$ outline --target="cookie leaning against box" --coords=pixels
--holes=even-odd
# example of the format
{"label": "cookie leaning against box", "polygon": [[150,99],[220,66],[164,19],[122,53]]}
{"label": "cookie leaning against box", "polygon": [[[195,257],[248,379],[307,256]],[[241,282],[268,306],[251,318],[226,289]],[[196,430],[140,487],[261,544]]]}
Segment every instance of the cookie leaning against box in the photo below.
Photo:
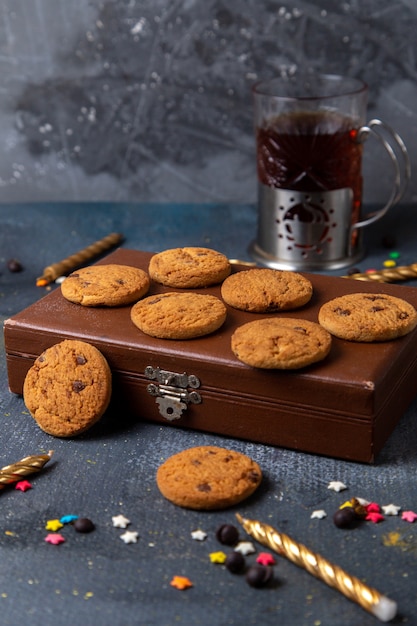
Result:
{"label": "cookie leaning against box", "polygon": [[209,334],[220,328],[226,319],[227,311],[225,306],[221,300],[215,296],[207,294],[200,294],[192,292],[170,292],[161,294],[149,296],[138,302],[131,308],[131,320],[144,334],[163,339],[176,339],[180,340],[196,338]]}
{"label": "cookie leaning against box", "polygon": [[92,426],[101,418],[108,406],[111,395],[112,383],[111,372],[105,357],[91,344],[77,340],[65,340],[48,348],[37,358],[25,377],[23,395],[26,406],[41,429],[51,435],[58,437],[71,437],[82,433]]}
{"label": "cookie leaning against box", "polygon": [[170,248],[151,257],[148,268],[150,277],[157,282],[166,286],[174,288],[197,288],[210,286],[221,282],[231,273],[231,266],[227,257],[221,253],[209,248],[197,247]]}
{"label": "cookie leaning against box", "polygon": [[261,268],[256,268],[235,273],[225,279],[221,287],[221,294],[224,301],[231,306],[238,309],[251,312],[264,313],[299,308],[310,301],[313,291],[312,283],[300,274],[295,272]]}
{"label": "cookie leaning against box", "polygon": [[158,487],[164,497],[176,505],[187,508],[199,510],[205,510],[224,509],[238,503],[247,498],[259,487],[262,479],[262,471],[257,463],[244,454],[215,446],[199,446],[184,450],[170,457],[158,468],[156,477]]}
{"label": "cookie leaning against box", "polygon": [[391,340],[405,335],[412,331],[417,325],[417,312],[414,307],[405,300],[383,293],[378,294],[368,293],[355,293],[344,295],[331,300],[321,306],[318,315],[318,320],[322,327],[332,334],[342,339],[359,342],[375,342]]}
{"label": "cookie leaning against box", "polygon": [[109,307],[124,306],[137,301],[148,292],[150,284],[149,276],[145,271],[131,266],[112,264],[106,265],[95,265],[82,268],[70,274],[61,285],[61,291],[64,298],[71,302],[86,306],[96,307],[101,306]]}
{"label": "cookie leaning against box", "polygon": [[317,362],[325,358],[331,349],[331,335],[317,323],[302,319],[273,317],[256,320],[244,324],[236,329],[232,335],[231,342],[232,351],[239,360],[250,366],[265,369],[298,369]]}

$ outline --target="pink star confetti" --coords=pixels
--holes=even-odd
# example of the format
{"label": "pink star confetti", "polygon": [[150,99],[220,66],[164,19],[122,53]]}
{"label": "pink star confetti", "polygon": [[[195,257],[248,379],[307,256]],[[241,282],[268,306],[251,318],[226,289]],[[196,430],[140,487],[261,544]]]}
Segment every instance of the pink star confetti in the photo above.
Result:
{"label": "pink star confetti", "polygon": [[276,561],[272,554],[263,552],[260,552],[256,559],[256,562],[262,565],[268,566],[269,565],[275,565]]}
{"label": "pink star confetti", "polygon": [[401,519],[410,523],[414,523],[417,519],[417,514],[414,512],[410,510],[411,511],[404,511],[401,516]]}
{"label": "pink star confetti", "polygon": [[45,542],[49,543],[53,545],[58,545],[65,542],[65,539],[61,534],[57,533],[49,533],[45,538]]}
{"label": "pink star confetti", "polygon": [[15,489],[24,492],[32,488],[32,484],[28,481],[27,480],[23,480],[18,482],[17,482],[15,486]]}

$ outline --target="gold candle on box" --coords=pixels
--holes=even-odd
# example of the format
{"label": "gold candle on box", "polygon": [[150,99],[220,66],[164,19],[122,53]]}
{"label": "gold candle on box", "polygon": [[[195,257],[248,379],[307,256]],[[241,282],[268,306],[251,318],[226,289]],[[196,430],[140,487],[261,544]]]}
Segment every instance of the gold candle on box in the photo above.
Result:
{"label": "gold candle on box", "polygon": [[42,276],[37,279],[36,286],[45,286],[55,280],[59,277],[69,273],[83,264],[113,247],[119,244],[123,239],[122,235],[118,233],[110,233],[109,235],[97,241],[76,253],[61,261],[45,268]]}
{"label": "gold candle on box", "polygon": [[236,516],[246,532],[262,544],[288,559],[314,576],[340,592],[382,621],[387,622],[395,617],[397,610],[397,606],[395,602],[366,585],[356,577],[350,575],[338,566],[332,564],[321,556],[313,552],[302,544],[296,542],[287,535],[282,533],[270,526],[255,520],[244,519],[238,513]]}

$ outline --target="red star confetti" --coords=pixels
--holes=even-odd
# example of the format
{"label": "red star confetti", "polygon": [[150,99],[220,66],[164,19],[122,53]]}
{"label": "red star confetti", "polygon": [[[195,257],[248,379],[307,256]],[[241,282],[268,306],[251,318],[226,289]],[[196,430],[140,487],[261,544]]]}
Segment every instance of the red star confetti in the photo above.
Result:
{"label": "red star confetti", "polygon": [[417,514],[414,512],[410,510],[411,511],[404,511],[401,516],[401,519],[410,523],[414,523],[417,519]]}
{"label": "red star confetti", "polygon": [[32,488],[32,484],[28,481],[27,480],[23,480],[18,482],[17,482],[15,486],[15,489],[24,492]]}
{"label": "red star confetti", "polygon": [[365,518],[366,521],[370,521],[374,523],[378,523],[384,520],[384,516],[378,512],[374,512],[370,511],[372,512],[368,512]]}
{"label": "red star confetti", "polygon": [[273,565],[277,564],[272,554],[263,552],[260,552],[256,559],[256,562],[260,564],[266,566]]}
{"label": "red star confetti", "polygon": [[45,542],[49,543],[53,545],[58,545],[65,542],[65,539],[61,534],[57,533],[49,533],[45,538]]}
{"label": "red star confetti", "polygon": [[217,564],[221,564],[225,563],[227,556],[223,551],[216,551],[218,552],[213,552],[209,554],[210,561]]}
{"label": "red star confetti", "polygon": [[373,502],[370,502],[365,506],[367,513],[374,513],[372,512],[380,513],[380,507],[377,503]]}
{"label": "red star confetti", "polygon": [[175,575],[172,580],[171,579],[170,585],[180,590],[184,590],[193,586],[193,584],[187,577]]}

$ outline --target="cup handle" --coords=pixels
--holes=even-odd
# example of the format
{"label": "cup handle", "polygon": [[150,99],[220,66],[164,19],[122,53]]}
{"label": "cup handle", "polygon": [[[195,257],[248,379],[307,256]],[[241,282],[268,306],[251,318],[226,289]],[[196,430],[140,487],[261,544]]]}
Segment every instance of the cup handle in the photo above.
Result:
{"label": "cup handle", "polygon": [[392,206],[399,202],[403,195],[406,189],[411,176],[411,168],[409,156],[405,144],[401,138],[390,126],[378,119],[372,119],[366,126],[362,126],[358,131],[358,142],[364,142],[370,134],[380,141],[390,157],[394,167],[395,172],[394,185],[390,196],[383,208],[371,214],[364,220],[358,222],[352,226],[352,230],[362,228],[382,218]]}

